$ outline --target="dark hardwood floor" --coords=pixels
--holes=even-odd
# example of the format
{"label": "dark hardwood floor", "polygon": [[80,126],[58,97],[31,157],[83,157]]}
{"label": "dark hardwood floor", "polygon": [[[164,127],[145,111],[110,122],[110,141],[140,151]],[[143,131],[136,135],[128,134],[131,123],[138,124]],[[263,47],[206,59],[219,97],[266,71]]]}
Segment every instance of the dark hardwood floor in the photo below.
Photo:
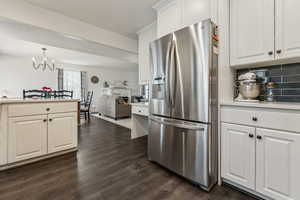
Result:
{"label": "dark hardwood floor", "polygon": [[147,141],[146,137],[134,140],[130,140],[130,130],[99,119],[92,119],[89,124],[85,124],[80,128],[79,137],[79,151],[77,155],[73,153],[2,172],[0,172],[0,199],[7,200],[46,200],[51,199],[71,200],[76,199],[93,200],[159,200],[163,199],[176,200],[253,200],[253,198],[247,196],[226,186],[221,187],[217,186],[209,193],[205,192],[170,172],[147,160]]}

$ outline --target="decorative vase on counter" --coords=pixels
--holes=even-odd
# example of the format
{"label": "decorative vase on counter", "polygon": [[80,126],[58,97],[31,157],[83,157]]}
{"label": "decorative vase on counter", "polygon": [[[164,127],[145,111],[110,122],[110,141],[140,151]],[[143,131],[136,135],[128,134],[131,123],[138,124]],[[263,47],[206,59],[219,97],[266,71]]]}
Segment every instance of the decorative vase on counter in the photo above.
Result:
{"label": "decorative vase on counter", "polygon": [[45,98],[51,98],[51,94],[50,93],[52,92],[52,88],[50,88],[45,86],[43,87],[42,88],[42,89],[45,93]]}
{"label": "decorative vase on counter", "polygon": [[274,102],[275,101],[274,98],[274,90],[276,83],[274,82],[268,82],[266,85],[266,101],[270,102]]}

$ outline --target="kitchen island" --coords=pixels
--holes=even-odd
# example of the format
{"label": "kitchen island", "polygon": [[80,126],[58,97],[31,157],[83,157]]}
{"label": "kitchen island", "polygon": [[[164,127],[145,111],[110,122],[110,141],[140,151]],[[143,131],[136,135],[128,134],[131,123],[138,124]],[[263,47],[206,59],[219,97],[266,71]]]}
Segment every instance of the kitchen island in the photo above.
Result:
{"label": "kitchen island", "polygon": [[77,151],[77,138],[78,134],[77,125],[78,99],[0,99],[0,170],[2,170],[13,167],[59,155],[71,152]]}

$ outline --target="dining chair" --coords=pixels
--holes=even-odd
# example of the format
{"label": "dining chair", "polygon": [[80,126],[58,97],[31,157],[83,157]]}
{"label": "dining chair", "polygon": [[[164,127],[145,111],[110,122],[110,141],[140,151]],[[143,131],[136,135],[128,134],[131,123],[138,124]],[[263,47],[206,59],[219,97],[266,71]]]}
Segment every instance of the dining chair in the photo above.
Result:
{"label": "dining chair", "polygon": [[93,91],[89,91],[87,94],[86,98],[85,98],[83,103],[81,105],[80,109],[80,113],[84,114],[85,120],[88,120],[86,119],[90,120],[90,109],[93,97]]}

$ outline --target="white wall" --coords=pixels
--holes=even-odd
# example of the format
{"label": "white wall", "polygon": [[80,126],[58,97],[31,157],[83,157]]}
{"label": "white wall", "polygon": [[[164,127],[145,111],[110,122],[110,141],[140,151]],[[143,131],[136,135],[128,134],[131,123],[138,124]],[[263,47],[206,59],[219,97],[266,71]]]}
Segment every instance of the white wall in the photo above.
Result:
{"label": "white wall", "polygon": [[[50,87],[56,89],[57,89],[57,71],[53,72],[47,71],[44,72],[39,70],[35,71],[32,66],[31,58],[18,57],[6,56],[0,56],[0,96],[2,96],[3,90],[7,90],[8,97],[22,97],[22,89],[39,89],[44,86]],[[86,71],[88,76],[88,82],[89,90],[94,91],[94,99],[93,106],[96,112],[99,106],[98,104],[98,100],[101,95],[101,90],[104,81],[125,80],[129,81],[129,87],[134,88],[134,93],[138,93],[138,70],[135,66],[133,69],[122,69],[112,68],[83,66],[67,64],[63,64],[61,67],[67,70],[82,71]],[[100,81],[97,85],[90,82],[90,78],[94,75],[99,77]]]}
{"label": "white wall", "polygon": [[[100,67],[93,67],[70,65],[65,64],[63,68],[66,70],[85,71],[87,72],[88,82],[88,89],[94,91],[94,95],[93,99],[94,99],[92,107],[93,107],[93,111],[98,111],[99,105],[99,99],[102,94],[101,93],[101,88],[103,88],[103,83],[106,81],[112,81],[127,80],[128,82],[129,87],[133,89],[132,94],[135,95],[139,93],[138,76],[138,68],[134,66],[134,70],[116,69],[112,69]],[[98,76],[100,80],[98,84],[95,84],[91,83],[90,78],[95,75]]]}
{"label": "white wall", "polygon": [[7,90],[7,95],[10,97],[22,97],[22,89],[39,89],[44,86],[47,86],[53,88],[57,88],[57,72],[53,73],[40,71],[35,71],[32,66],[32,62],[30,58],[26,59],[7,56],[0,56],[0,94],[2,96],[3,89]]}

